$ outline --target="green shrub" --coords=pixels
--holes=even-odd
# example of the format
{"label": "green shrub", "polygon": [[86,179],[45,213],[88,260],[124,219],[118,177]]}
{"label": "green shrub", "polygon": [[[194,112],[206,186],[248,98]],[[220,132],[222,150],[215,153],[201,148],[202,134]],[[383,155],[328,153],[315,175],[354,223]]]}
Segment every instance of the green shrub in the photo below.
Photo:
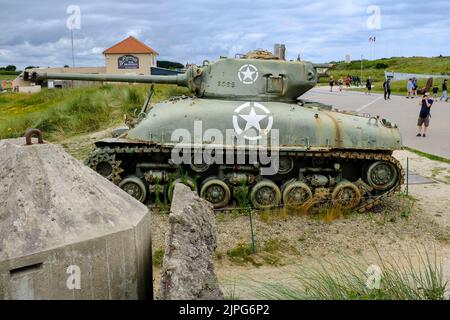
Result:
{"label": "green shrub", "polygon": [[385,69],[389,67],[389,65],[385,63],[377,63],[375,66],[376,69]]}
{"label": "green shrub", "polygon": [[251,244],[247,244],[241,243],[236,247],[228,250],[227,253],[228,258],[229,257],[230,261],[237,263],[243,263],[252,262],[254,261],[251,257],[253,253],[252,246]]}

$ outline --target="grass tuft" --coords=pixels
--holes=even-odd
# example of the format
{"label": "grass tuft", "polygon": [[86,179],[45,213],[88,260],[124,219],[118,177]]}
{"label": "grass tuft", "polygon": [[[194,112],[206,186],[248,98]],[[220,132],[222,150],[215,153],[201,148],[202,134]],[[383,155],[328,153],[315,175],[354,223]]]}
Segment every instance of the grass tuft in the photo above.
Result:
{"label": "grass tuft", "polygon": [[164,253],[164,249],[158,249],[153,252],[153,256],[152,263],[153,265],[158,267],[162,267],[163,263]]}
{"label": "grass tuft", "polygon": [[318,268],[299,267],[298,271],[295,275],[295,280],[289,285],[283,285],[275,283],[267,283],[255,288],[258,296],[265,299],[338,300],[444,300],[448,281],[444,279],[441,263],[437,261],[436,253],[432,256],[425,251],[420,252],[415,256],[408,254],[396,259],[383,257],[376,250],[377,258],[376,265],[381,272],[380,285],[369,286],[370,279],[369,268],[372,264],[362,258],[355,258],[343,255],[335,261],[324,260],[318,262]]}
{"label": "grass tuft", "polygon": [[427,158],[431,160],[438,161],[446,163],[450,163],[450,159],[449,159],[435,155],[424,152],[408,147],[405,147],[403,148],[411,152],[415,153],[420,156]]}
{"label": "grass tuft", "polygon": [[252,256],[253,255],[252,244],[249,244],[239,243],[237,247],[228,250],[227,253],[228,258],[229,257],[230,261],[235,263],[240,264],[250,263],[255,264],[255,261]]}

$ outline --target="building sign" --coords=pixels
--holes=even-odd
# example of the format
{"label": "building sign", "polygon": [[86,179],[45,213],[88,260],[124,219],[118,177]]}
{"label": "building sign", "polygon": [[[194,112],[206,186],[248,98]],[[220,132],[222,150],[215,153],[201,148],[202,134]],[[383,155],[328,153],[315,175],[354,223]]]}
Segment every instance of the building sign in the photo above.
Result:
{"label": "building sign", "polygon": [[131,55],[125,55],[118,58],[118,69],[138,69],[139,67],[139,58],[135,56]]}

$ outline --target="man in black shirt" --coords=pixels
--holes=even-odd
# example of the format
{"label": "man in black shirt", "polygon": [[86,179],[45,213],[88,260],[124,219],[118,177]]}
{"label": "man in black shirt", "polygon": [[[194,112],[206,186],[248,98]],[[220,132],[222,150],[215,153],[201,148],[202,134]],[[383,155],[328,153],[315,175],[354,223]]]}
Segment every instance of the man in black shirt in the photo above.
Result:
{"label": "man in black shirt", "polygon": [[426,92],[423,97],[421,101],[419,102],[419,106],[421,107],[419,115],[417,124],[419,133],[415,136],[419,137],[422,136],[422,137],[426,137],[426,132],[429,125],[431,115],[430,114],[430,110],[432,105],[434,101],[430,96],[428,92]]}
{"label": "man in black shirt", "polygon": [[366,90],[367,88],[366,94],[370,94],[369,95],[371,94],[372,82],[371,77],[368,77],[367,81],[366,82]]}
{"label": "man in black shirt", "polygon": [[442,85],[442,96],[440,97],[440,101],[445,100],[447,103],[447,79],[445,79]]}

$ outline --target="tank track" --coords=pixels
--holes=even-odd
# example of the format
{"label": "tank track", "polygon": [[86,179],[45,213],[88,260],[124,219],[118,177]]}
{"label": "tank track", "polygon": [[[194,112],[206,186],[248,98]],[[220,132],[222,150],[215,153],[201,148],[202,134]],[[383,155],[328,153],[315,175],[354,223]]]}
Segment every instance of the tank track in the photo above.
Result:
{"label": "tank track", "polygon": [[[390,154],[382,153],[375,153],[351,151],[306,152],[285,152],[287,156],[298,156],[306,158],[339,159],[348,159],[378,161],[385,161],[394,165],[399,175],[397,183],[388,190],[383,193],[374,196],[369,194],[372,189],[366,184],[360,180],[355,183],[361,191],[362,195],[361,202],[352,210],[361,213],[369,210],[374,206],[380,204],[382,200],[401,190],[401,186],[404,182],[405,172],[399,161]],[[85,164],[95,170],[98,163],[106,160],[113,168],[111,173],[103,176],[117,185],[118,185],[122,179],[121,174],[124,170],[121,168],[122,160],[115,160],[115,154],[130,154],[141,155],[159,153],[166,154],[170,154],[171,149],[159,146],[100,146],[95,149],[88,157],[85,161]]]}

